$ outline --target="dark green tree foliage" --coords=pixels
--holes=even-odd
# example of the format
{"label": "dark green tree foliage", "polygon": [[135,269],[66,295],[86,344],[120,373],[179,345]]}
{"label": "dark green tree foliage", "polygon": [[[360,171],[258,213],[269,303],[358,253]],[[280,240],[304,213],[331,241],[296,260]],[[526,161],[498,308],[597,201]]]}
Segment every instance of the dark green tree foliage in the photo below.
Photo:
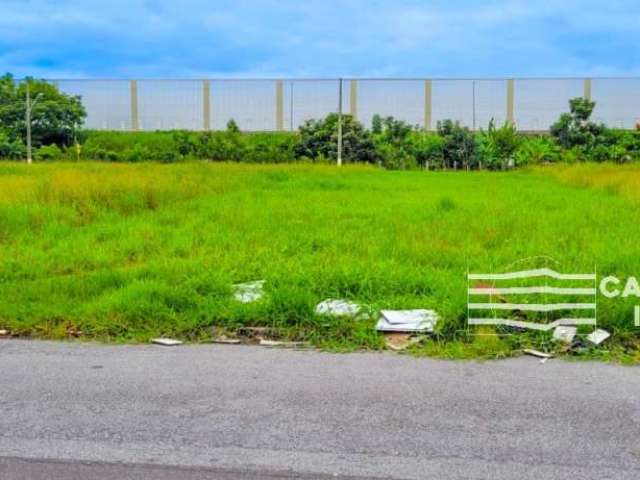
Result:
{"label": "dark green tree foliage", "polygon": [[73,145],[76,130],[82,126],[86,113],[79,96],[71,96],[60,92],[56,86],[40,80],[28,79],[22,82],[16,82],[10,74],[0,77],[0,130],[4,131],[11,141],[19,140],[26,142],[26,124],[25,120],[26,108],[27,84],[33,102],[32,115],[32,142],[35,147],[54,144],[61,147]]}
{"label": "dark green tree foliage", "polygon": [[[314,160],[326,160],[335,161],[337,157],[338,131],[338,114],[332,113],[322,120],[308,120],[300,128],[300,137],[299,142],[295,149],[295,155],[299,158],[306,158]],[[343,162],[355,162],[376,163],[379,157],[370,134],[360,123],[348,115],[343,115],[342,121],[343,143]]]}
{"label": "dark green tree foliage", "polygon": [[412,142],[408,141],[415,128],[403,121],[397,120],[390,116],[383,118],[378,115],[374,115],[372,122],[372,132],[375,146],[380,155],[384,167],[392,169],[402,169],[411,168],[416,166],[416,158]]}
{"label": "dark green tree foliage", "polygon": [[552,135],[563,148],[570,149],[575,147],[579,147],[586,151],[595,146],[599,137],[605,132],[606,128],[602,125],[589,121],[596,104],[592,100],[580,97],[569,100],[570,112],[562,114],[557,122],[552,125],[550,130]]}
{"label": "dark green tree foliage", "polygon": [[451,120],[438,121],[437,128],[438,133],[443,139],[443,157],[446,168],[474,168],[478,166],[479,161],[474,134],[466,127],[460,126],[458,122],[454,122]]}

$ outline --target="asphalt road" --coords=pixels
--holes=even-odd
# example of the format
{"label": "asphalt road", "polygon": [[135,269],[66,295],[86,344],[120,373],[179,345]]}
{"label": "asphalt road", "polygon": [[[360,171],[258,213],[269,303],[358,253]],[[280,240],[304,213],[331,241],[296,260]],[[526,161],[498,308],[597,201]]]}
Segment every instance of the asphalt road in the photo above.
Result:
{"label": "asphalt road", "polygon": [[543,365],[533,358],[481,363],[435,361],[390,354],[357,354],[343,355],[236,346],[117,346],[0,340],[0,476],[1,480],[112,479],[195,479],[246,480],[300,478],[492,479],[598,479],[640,479],[640,368],[552,360]]}

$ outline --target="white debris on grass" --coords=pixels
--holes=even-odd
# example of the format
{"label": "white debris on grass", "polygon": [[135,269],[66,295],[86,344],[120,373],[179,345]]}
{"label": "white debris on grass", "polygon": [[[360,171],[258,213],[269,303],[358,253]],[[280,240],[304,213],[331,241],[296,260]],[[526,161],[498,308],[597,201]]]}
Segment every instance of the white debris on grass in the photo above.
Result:
{"label": "white debris on grass", "polygon": [[167,338],[155,338],[150,341],[154,344],[165,346],[173,346],[182,345],[183,343],[184,342],[178,340]]}
{"label": "white debris on grass", "polygon": [[264,280],[259,280],[250,282],[235,284],[234,287],[234,299],[242,303],[250,303],[258,300],[262,298],[263,294]]}
{"label": "white debris on grass", "polygon": [[435,326],[438,321],[438,315],[434,310],[417,309],[413,310],[383,310],[379,313],[381,315],[376,327],[377,331],[388,332],[433,332]]}
{"label": "white debris on grass", "polygon": [[278,347],[295,348],[299,348],[308,347],[310,343],[306,342],[282,341],[271,340],[265,339],[261,339],[258,345],[269,347]]}
{"label": "white debris on grass", "polygon": [[530,355],[547,360],[554,357],[553,356],[553,355],[536,350],[532,349],[526,349],[525,348],[524,353]]}
{"label": "white debris on grass", "polygon": [[342,299],[327,299],[318,304],[315,309],[316,314],[322,315],[339,316],[356,316],[362,309],[361,305]]}
{"label": "white debris on grass", "polygon": [[586,339],[590,342],[595,345],[599,345],[611,336],[611,334],[605,330],[601,329],[597,329],[586,337]]}
{"label": "white debris on grass", "polygon": [[0,329],[0,337],[4,336],[8,336],[9,335],[9,331],[4,329]]}
{"label": "white debris on grass", "polygon": [[553,339],[567,344],[571,344],[577,333],[577,328],[572,326],[559,326],[555,328],[553,335]]}

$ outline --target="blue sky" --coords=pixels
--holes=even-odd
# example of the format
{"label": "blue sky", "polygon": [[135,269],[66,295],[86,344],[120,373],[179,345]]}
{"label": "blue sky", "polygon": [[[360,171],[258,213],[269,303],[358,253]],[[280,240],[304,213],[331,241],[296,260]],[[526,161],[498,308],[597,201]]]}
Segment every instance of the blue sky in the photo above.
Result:
{"label": "blue sky", "polygon": [[52,78],[99,78],[154,77],[186,78],[251,76],[260,77],[408,76],[412,77],[640,75],[640,2],[636,0],[554,0],[548,1],[484,0],[421,1],[417,0],[321,0],[208,0],[157,1],[117,0],[102,1],[58,0],[0,0],[0,69],[20,76],[29,75]]}

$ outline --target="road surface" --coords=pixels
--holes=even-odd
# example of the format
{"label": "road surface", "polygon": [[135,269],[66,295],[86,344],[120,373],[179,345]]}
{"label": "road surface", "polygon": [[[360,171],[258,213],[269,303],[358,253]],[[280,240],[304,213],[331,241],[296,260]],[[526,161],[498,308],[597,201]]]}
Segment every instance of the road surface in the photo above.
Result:
{"label": "road surface", "polygon": [[144,479],[214,479],[227,480],[359,478],[430,479],[438,480],[499,479],[640,479],[640,368],[554,360],[542,365],[533,357],[491,362],[450,362],[388,354],[332,354],[253,347],[212,345],[171,347],[151,346],[109,346],[89,344],[0,340],[0,478],[4,480]]}

